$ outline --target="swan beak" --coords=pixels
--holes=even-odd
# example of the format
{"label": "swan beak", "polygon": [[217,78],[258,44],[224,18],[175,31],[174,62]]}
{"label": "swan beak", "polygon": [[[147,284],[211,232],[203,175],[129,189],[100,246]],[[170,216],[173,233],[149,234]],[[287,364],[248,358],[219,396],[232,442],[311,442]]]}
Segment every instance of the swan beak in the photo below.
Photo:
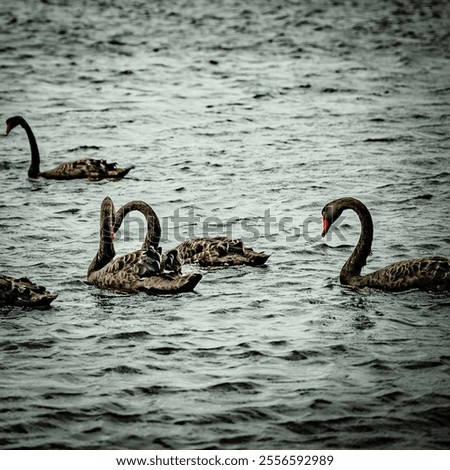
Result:
{"label": "swan beak", "polygon": [[323,229],[321,235],[321,237],[324,237],[327,233],[330,227],[330,225],[328,221],[324,218],[322,218],[323,224]]}
{"label": "swan beak", "polygon": [[6,128],[5,136],[8,136],[10,132],[12,129],[10,125],[8,124],[7,123]]}

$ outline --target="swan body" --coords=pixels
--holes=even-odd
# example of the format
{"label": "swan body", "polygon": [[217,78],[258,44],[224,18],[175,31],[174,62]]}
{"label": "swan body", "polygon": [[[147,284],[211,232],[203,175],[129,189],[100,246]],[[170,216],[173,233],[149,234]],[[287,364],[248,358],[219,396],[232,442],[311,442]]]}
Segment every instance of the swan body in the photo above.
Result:
{"label": "swan body", "polygon": [[123,178],[134,166],[123,168],[118,168],[116,163],[109,163],[105,160],[100,160],[89,158],[82,159],[62,164],[53,169],[42,172],[40,170],[40,156],[36,140],[31,128],[24,118],[20,116],[16,116],[6,119],[6,136],[19,124],[26,132],[29,140],[31,152],[31,163],[28,172],[28,177],[34,179],[40,177],[59,180],[78,179],[101,180],[106,178],[115,179]]}
{"label": "swan body", "polygon": [[16,279],[12,277],[4,275],[0,275],[0,306],[16,306],[36,308],[44,308],[49,306],[53,300],[57,298],[57,294],[52,294],[43,287],[36,284],[25,278]]}
{"label": "swan body", "polygon": [[418,259],[412,259],[394,263],[369,274],[361,276],[361,270],[366,264],[367,257],[371,254],[371,249],[373,237],[373,222],[369,210],[361,201],[353,198],[341,198],[327,204],[322,211],[323,227],[322,236],[326,235],[331,226],[340,216],[344,210],[351,209],[355,211],[361,221],[361,233],[357,244],[351,255],[342,268],[340,274],[340,282],[344,285],[360,288],[366,287],[380,289],[393,292],[414,289],[428,290],[439,289],[450,289],[450,259],[437,256]]}
{"label": "swan body", "polygon": [[[264,264],[270,256],[262,252],[257,252],[250,248],[246,247],[241,240],[235,240],[225,237],[217,237],[215,238],[204,238],[188,240],[178,245],[177,247],[162,255],[162,264],[165,269],[170,270],[177,274],[181,274],[181,266],[184,264],[197,264],[205,267],[218,266],[251,265],[255,266]],[[143,214],[146,218],[148,228],[146,237],[142,246],[144,250],[150,247],[157,248],[161,237],[161,229],[158,218],[151,207],[143,201],[133,201],[120,208],[116,215],[114,231],[117,232],[126,214],[132,210],[137,210]]]}
{"label": "swan body", "polygon": [[[110,289],[130,293],[145,292],[149,294],[173,294],[192,291],[198,283],[202,276],[196,273],[191,273],[183,275],[177,272],[165,272],[162,257],[162,249],[156,246],[159,242],[158,230],[152,231],[156,223],[153,217],[157,218],[152,209],[144,203],[134,201],[119,209],[117,221],[112,200],[107,197],[102,201],[100,223],[100,245],[97,253],[88,269],[87,277],[88,283],[104,289]],[[118,229],[125,215],[132,210],[145,210],[153,216],[148,216],[148,229],[143,248],[132,253],[116,257],[113,243],[114,231]],[[156,225],[159,227],[159,220]]]}
{"label": "swan body", "polygon": [[213,238],[203,238],[188,240],[180,244],[173,250],[169,253],[177,252],[181,264],[197,264],[204,267],[247,265],[254,266],[263,265],[270,256],[262,252],[254,251],[252,248],[246,247],[242,240],[238,239],[234,240],[227,237],[217,237]]}

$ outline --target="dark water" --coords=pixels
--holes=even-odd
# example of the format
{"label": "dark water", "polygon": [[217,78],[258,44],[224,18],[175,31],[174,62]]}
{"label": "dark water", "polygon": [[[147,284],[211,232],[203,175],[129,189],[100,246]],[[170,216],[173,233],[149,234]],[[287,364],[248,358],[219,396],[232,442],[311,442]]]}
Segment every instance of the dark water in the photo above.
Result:
{"label": "dark water", "polygon": [[[17,0],[0,4],[0,99],[2,120],[19,113],[30,122],[40,145],[43,170],[87,155],[137,166],[123,182],[27,181],[29,149],[25,134],[19,127],[0,141],[0,174],[1,272],[16,276],[26,275],[60,294],[51,311],[1,310],[0,444],[2,448],[168,449],[355,448],[448,448],[450,443],[450,298],[441,294],[356,292],[340,287],[337,276],[360,232],[357,217],[349,213],[340,228],[344,238],[319,239],[321,207],[335,197],[355,196],[367,203],[375,220],[375,239],[367,270],[379,268],[393,261],[429,255],[450,256],[448,217],[450,197],[450,4],[446,1],[258,1],[129,1],[78,2]],[[98,246],[98,210],[105,194],[112,197],[117,207],[134,198],[150,202],[165,223],[164,248],[174,246],[177,236],[228,233],[272,254],[267,267],[205,271],[196,292],[172,297],[124,296],[100,291],[84,284],[86,269]],[[137,222],[129,225],[130,241],[117,240],[119,253],[136,249],[142,236]],[[176,213],[187,218],[174,227]]]}

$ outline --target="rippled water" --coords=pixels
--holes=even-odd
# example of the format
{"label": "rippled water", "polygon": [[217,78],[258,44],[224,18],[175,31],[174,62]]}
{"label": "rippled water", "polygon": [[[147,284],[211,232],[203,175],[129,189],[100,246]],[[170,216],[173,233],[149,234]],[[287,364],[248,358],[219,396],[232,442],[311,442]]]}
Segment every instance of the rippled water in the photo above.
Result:
{"label": "rippled water", "polygon": [[[28,277],[60,295],[48,311],[1,310],[0,444],[2,448],[168,449],[317,448],[448,448],[450,443],[450,300],[448,295],[411,292],[396,294],[349,290],[339,286],[338,273],[360,232],[357,216],[347,213],[338,237],[321,241],[319,219],[322,206],[340,196],[358,197],[369,206],[375,222],[375,239],[367,270],[379,268],[393,261],[429,255],[449,256],[448,212],[450,199],[449,132],[450,104],[450,7],[448,1],[258,1],[129,1],[78,2],[18,0],[0,5],[0,99],[2,119],[21,113],[31,124],[40,146],[43,170],[87,155],[137,167],[121,182],[28,181],[29,148],[25,133],[19,127],[0,141],[0,211],[2,235],[1,272]],[[206,271],[195,292],[171,297],[126,296],[103,292],[85,284],[86,270],[97,249],[99,206],[105,194],[111,196],[117,207],[135,198],[149,202],[164,221],[164,248],[175,246],[177,236],[229,233],[272,255],[265,269],[244,267]],[[130,241],[117,241],[117,252],[127,252],[139,246],[139,223],[129,223]],[[174,228],[176,214],[186,218]]]}

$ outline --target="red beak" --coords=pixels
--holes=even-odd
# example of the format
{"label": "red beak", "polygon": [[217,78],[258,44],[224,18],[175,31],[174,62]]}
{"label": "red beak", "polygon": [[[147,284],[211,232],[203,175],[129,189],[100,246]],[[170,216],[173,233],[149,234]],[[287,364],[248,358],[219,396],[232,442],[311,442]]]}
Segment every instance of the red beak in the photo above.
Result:
{"label": "red beak", "polygon": [[330,225],[328,221],[324,218],[322,216],[323,225],[323,229],[321,235],[323,238],[326,235],[330,227]]}

